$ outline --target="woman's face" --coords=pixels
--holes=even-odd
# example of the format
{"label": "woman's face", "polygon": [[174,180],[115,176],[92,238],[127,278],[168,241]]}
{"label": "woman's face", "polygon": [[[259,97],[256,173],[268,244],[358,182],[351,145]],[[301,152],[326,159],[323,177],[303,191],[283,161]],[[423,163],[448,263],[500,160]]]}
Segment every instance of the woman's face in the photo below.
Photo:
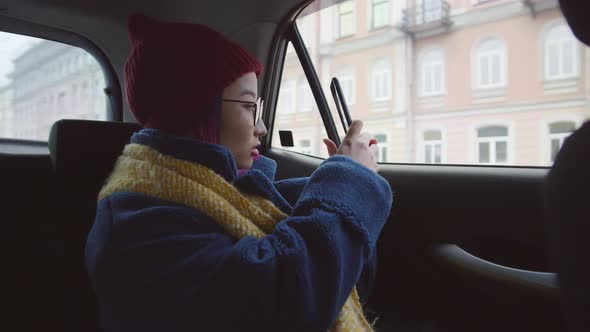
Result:
{"label": "woman's face", "polygon": [[[258,147],[260,144],[259,138],[266,135],[267,131],[262,119],[255,126],[253,121],[254,112],[250,104],[245,103],[222,101],[220,129],[220,144],[226,146],[232,153],[236,161],[237,167],[240,169],[250,168],[253,162],[253,158],[258,156]],[[239,78],[222,91],[222,99],[227,99],[238,100],[248,102],[255,102],[257,98],[257,78],[255,73],[248,73]]]}

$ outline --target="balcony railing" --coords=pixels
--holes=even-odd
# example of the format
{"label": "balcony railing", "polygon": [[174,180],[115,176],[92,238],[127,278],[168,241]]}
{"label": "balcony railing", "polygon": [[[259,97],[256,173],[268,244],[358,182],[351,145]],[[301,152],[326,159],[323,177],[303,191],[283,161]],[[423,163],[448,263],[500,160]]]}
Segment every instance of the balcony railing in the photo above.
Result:
{"label": "balcony railing", "polygon": [[450,15],[450,6],[448,2],[443,0],[424,0],[416,6],[403,10],[403,16],[402,27],[404,31],[411,32],[418,32],[450,25],[451,24]]}

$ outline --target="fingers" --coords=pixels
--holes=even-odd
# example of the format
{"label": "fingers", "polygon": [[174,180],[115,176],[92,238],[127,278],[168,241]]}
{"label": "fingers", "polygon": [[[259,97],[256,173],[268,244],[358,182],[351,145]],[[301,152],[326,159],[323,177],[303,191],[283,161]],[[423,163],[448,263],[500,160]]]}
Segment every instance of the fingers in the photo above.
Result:
{"label": "fingers", "polygon": [[359,144],[363,145],[364,146],[369,146],[372,136],[369,133],[365,132],[363,133],[361,133],[358,137]]}
{"label": "fingers", "polygon": [[332,156],[337,153],[338,148],[334,142],[328,138],[323,138],[323,141],[327,148],[328,154],[330,156]]}
{"label": "fingers", "polygon": [[369,148],[375,157],[377,155],[378,149],[378,145],[374,144],[372,145],[370,145]]}
{"label": "fingers", "polygon": [[363,122],[359,120],[353,120],[347,134],[348,137],[358,135],[362,132],[363,124]]}
{"label": "fingers", "polygon": [[375,164],[373,169],[375,172],[379,172],[379,167],[377,159],[378,149],[378,145],[376,144],[372,144],[374,145],[370,145],[369,148],[372,154],[373,160]]}

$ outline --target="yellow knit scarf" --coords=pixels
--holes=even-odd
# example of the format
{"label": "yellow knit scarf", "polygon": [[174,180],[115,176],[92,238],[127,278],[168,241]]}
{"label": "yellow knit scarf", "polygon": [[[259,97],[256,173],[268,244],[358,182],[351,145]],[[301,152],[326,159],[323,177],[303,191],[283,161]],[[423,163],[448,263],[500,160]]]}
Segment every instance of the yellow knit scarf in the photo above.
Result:
{"label": "yellow knit scarf", "polygon": [[[98,200],[114,193],[123,191],[140,193],[189,206],[201,211],[218,223],[228,234],[237,239],[247,236],[261,238],[272,232],[276,224],[288,216],[275,207],[273,203],[261,197],[242,193],[220,176],[205,166],[164,155],[149,147],[137,144],[128,144],[119,158],[112,173],[99,193]],[[355,331],[372,331],[372,328],[363,315],[357,291],[353,289],[330,332]]]}

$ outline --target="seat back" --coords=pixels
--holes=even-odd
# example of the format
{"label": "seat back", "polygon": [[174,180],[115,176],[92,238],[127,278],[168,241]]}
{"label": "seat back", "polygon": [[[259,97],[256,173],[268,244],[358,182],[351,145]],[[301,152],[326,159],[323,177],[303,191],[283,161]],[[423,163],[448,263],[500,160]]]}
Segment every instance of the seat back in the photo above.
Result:
{"label": "seat back", "polygon": [[590,213],[587,205],[590,198],[590,121],[568,137],[565,141],[546,180],[545,197],[546,218],[550,252],[558,275],[566,323],[569,325],[571,331],[590,331],[590,263]]}
{"label": "seat back", "polygon": [[84,249],[87,235],[95,219],[98,192],[112,169],[117,158],[133,133],[141,129],[139,125],[131,123],[77,120],[60,120],[54,124],[50,132],[49,145],[51,161],[55,175],[58,198],[56,204],[58,211],[56,230],[59,237],[61,256],[55,265],[59,270],[60,284],[63,294],[60,303],[63,317],[64,329],[68,331],[98,331],[99,327],[96,301],[87,276],[84,261]]}
{"label": "seat back", "polygon": [[56,249],[52,224],[55,220],[53,197],[55,197],[53,177],[50,160],[47,154],[30,155],[16,154],[0,154],[0,205],[2,213],[1,251],[2,267],[2,282],[0,288],[4,305],[0,330],[32,331],[37,330],[49,330],[48,326],[55,326],[56,322],[52,304],[57,295],[49,285],[53,285],[52,274],[53,267],[46,258],[59,256]]}

